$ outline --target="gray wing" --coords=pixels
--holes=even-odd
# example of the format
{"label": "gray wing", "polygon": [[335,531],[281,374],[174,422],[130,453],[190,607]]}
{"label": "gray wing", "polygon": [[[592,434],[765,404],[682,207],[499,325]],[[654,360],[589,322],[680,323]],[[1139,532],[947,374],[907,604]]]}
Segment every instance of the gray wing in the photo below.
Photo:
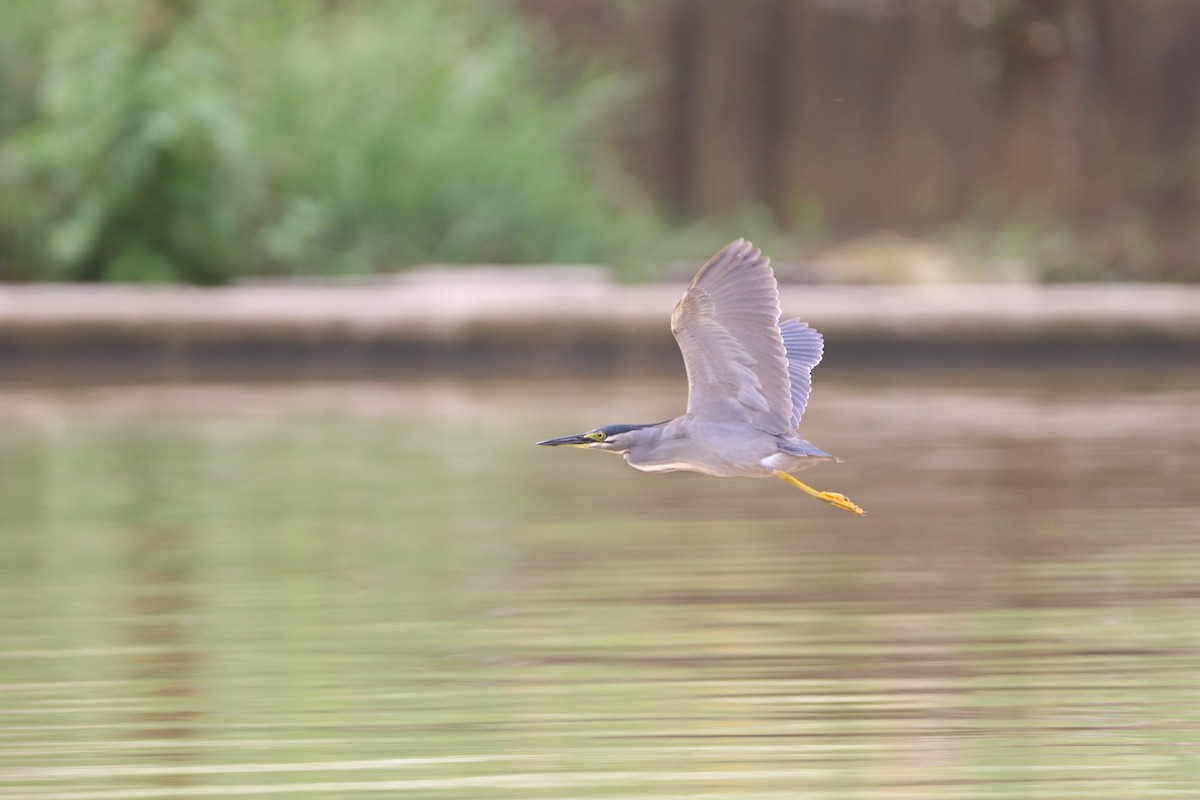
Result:
{"label": "gray wing", "polygon": [[790,380],[791,408],[790,424],[793,429],[797,427],[805,410],[811,389],[811,370],[821,361],[823,353],[823,340],[821,334],[800,319],[791,319],[779,325],[785,349]]}
{"label": "gray wing", "polygon": [[689,383],[688,416],[710,422],[744,422],[769,433],[783,433],[792,429],[792,393],[785,348],[778,322],[780,312],[777,284],[768,259],[749,243],[739,239],[720,251],[701,268],[676,307],[672,317],[672,329],[684,357]]}

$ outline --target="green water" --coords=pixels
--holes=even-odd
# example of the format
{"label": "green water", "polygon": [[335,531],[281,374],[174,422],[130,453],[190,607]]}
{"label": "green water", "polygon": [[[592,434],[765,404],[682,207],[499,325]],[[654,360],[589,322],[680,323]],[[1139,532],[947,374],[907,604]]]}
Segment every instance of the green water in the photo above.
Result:
{"label": "green water", "polygon": [[399,384],[81,388],[0,387],[0,798],[39,800],[205,797],[634,798],[1182,798],[1200,791],[1200,404],[1200,377],[1142,372],[1099,380],[1079,375],[921,376],[820,375],[805,433],[848,462],[804,473],[815,487],[845,492],[871,511],[864,520],[825,506],[778,482],[635,473],[611,455],[532,447],[531,442],[609,422],[654,421],[678,412],[679,384],[629,379],[613,383],[438,380]]}

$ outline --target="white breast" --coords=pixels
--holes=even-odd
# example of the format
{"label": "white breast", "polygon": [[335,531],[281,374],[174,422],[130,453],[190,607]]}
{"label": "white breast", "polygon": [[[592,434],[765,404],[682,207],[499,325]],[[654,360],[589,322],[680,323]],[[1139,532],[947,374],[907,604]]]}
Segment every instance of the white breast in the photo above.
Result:
{"label": "white breast", "polygon": [[695,465],[684,462],[677,462],[667,461],[647,463],[632,463],[626,452],[625,457],[626,462],[635,469],[645,472],[663,472],[686,471],[702,473],[722,477],[721,473],[713,472],[700,468]]}
{"label": "white breast", "polygon": [[649,472],[662,472],[685,471],[693,470],[690,466],[684,464],[667,462],[650,464],[637,464],[631,463],[626,459],[627,463],[634,468],[640,471]]}

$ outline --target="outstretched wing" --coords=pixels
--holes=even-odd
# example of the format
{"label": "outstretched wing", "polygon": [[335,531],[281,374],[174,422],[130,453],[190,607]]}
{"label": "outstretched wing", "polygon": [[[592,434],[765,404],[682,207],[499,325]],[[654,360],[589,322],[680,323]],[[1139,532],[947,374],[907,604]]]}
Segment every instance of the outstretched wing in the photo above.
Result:
{"label": "outstretched wing", "polygon": [[689,383],[688,415],[701,420],[715,422],[744,422],[770,433],[783,433],[792,429],[792,393],[785,347],[778,322],[780,312],[777,284],[768,259],[749,243],[739,239],[722,249],[700,269],[672,314],[672,329],[684,357]]}
{"label": "outstretched wing", "polygon": [[811,370],[821,361],[823,353],[823,339],[820,333],[798,318],[782,322],[779,326],[786,353],[788,371],[790,379],[791,412],[790,425],[793,429],[797,427],[805,410],[811,389]]}

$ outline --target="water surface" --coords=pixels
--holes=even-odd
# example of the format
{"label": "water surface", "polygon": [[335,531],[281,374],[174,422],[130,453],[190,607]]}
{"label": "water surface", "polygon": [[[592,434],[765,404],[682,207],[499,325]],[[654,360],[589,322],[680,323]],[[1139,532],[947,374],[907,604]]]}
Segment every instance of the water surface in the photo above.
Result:
{"label": "water surface", "polygon": [[203,797],[638,798],[1177,798],[1200,793],[1200,510],[1198,491],[1200,379],[1168,372],[1080,374],[820,374],[804,435],[847,460],[803,474],[816,487],[845,492],[871,511],[864,520],[817,503],[779,482],[638,474],[610,455],[532,447],[533,441],[606,423],[660,420],[679,411],[677,381],[432,381],[326,385],[0,388],[0,798],[39,800]]}

